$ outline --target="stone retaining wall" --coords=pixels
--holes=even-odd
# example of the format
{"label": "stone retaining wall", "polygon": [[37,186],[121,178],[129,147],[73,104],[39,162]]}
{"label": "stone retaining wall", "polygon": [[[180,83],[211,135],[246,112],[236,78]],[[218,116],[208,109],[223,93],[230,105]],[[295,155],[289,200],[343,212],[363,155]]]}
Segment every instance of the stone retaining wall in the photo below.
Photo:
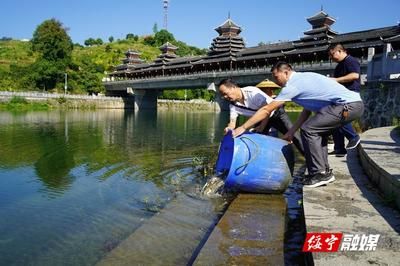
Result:
{"label": "stone retaining wall", "polygon": [[0,94],[0,102],[6,102],[10,101],[13,97],[17,96],[25,99],[30,102],[37,102],[46,103],[57,108],[80,109],[134,109],[134,97],[124,97],[126,98],[118,97],[90,96],[72,95],[57,95],[34,93],[6,93],[4,92]]}
{"label": "stone retaining wall", "polygon": [[167,100],[159,99],[157,102],[157,108],[160,109],[166,109],[181,110],[202,111],[218,111],[219,107],[218,103],[214,102],[210,102],[199,100],[190,101],[172,100]]}
{"label": "stone retaining wall", "polygon": [[400,160],[398,154],[399,154],[400,140],[400,130],[393,127],[381,127],[368,130],[361,135],[362,140],[360,145],[358,146],[360,162],[369,179],[381,190],[387,202],[393,202],[400,211],[400,173],[399,166]]}
{"label": "stone retaining wall", "polygon": [[362,90],[361,95],[365,105],[365,110],[361,120],[361,124],[364,129],[381,127],[394,125],[398,125],[400,121],[400,80],[389,80],[385,81],[378,81],[368,82],[366,89]]}

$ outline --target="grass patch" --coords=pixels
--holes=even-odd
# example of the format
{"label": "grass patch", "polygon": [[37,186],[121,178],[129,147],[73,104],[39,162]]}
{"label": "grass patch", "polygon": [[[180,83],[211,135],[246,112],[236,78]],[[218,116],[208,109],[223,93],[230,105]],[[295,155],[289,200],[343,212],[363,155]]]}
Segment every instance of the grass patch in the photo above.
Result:
{"label": "grass patch", "polygon": [[52,106],[45,102],[29,102],[23,97],[17,96],[15,96],[11,98],[9,102],[6,102],[0,103],[0,110],[13,111],[44,111],[52,109]]}

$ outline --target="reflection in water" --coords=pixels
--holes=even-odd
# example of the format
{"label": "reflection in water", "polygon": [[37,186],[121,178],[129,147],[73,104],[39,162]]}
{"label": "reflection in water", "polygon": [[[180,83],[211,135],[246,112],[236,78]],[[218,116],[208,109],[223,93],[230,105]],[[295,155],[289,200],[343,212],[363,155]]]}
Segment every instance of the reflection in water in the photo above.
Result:
{"label": "reflection in water", "polygon": [[[193,166],[193,155],[199,152],[204,154],[217,152],[220,133],[227,122],[227,117],[212,113],[156,112],[128,112],[121,110],[106,110],[93,112],[71,111],[32,112],[20,114],[0,113],[0,217],[0,265],[56,265],[61,264],[76,265],[93,265],[112,249],[182,192],[188,194],[199,193],[192,188],[199,187],[204,183],[204,178]],[[205,233],[195,226],[198,214],[181,218],[193,225],[192,230]],[[220,208],[209,209],[209,217],[215,217]]]}
{"label": "reflection in water", "polygon": [[73,177],[69,176],[69,172],[75,167],[75,164],[72,151],[69,149],[67,141],[68,137],[68,133],[65,136],[57,134],[56,130],[53,126],[49,126],[42,127],[38,137],[40,148],[42,152],[42,155],[34,164],[37,175],[43,183],[49,190],[53,189],[56,191],[63,191],[74,181]]}

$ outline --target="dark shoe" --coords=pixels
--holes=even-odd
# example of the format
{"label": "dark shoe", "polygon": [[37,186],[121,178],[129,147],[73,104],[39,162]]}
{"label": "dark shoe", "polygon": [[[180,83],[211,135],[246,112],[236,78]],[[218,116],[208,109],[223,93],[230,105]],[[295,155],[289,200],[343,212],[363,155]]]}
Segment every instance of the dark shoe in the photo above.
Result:
{"label": "dark shoe", "polygon": [[312,188],[321,186],[335,181],[335,178],[331,170],[325,173],[319,173],[312,175],[307,178],[303,180],[303,183],[304,187],[308,187]]}
{"label": "dark shoe", "polygon": [[340,152],[336,151],[332,151],[327,154],[329,155],[335,155],[337,157],[344,157],[347,153],[346,151]]}
{"label": "dark shoe", "polygon": [[356,137],[349,141],[346,147],[347,150],[353,149],[357,147],[360,142],[361,139],[360,136],[356,136]]}

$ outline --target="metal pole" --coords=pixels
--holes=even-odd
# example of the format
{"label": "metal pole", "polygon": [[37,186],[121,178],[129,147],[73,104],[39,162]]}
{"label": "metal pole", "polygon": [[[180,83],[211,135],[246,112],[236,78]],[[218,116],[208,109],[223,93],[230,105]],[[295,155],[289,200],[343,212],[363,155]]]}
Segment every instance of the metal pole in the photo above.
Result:
{"label": "metal pole", "polygon": [[65,82],[64,89],[64,93],[66,96],[67,88],[67,73],[65,73]]}

